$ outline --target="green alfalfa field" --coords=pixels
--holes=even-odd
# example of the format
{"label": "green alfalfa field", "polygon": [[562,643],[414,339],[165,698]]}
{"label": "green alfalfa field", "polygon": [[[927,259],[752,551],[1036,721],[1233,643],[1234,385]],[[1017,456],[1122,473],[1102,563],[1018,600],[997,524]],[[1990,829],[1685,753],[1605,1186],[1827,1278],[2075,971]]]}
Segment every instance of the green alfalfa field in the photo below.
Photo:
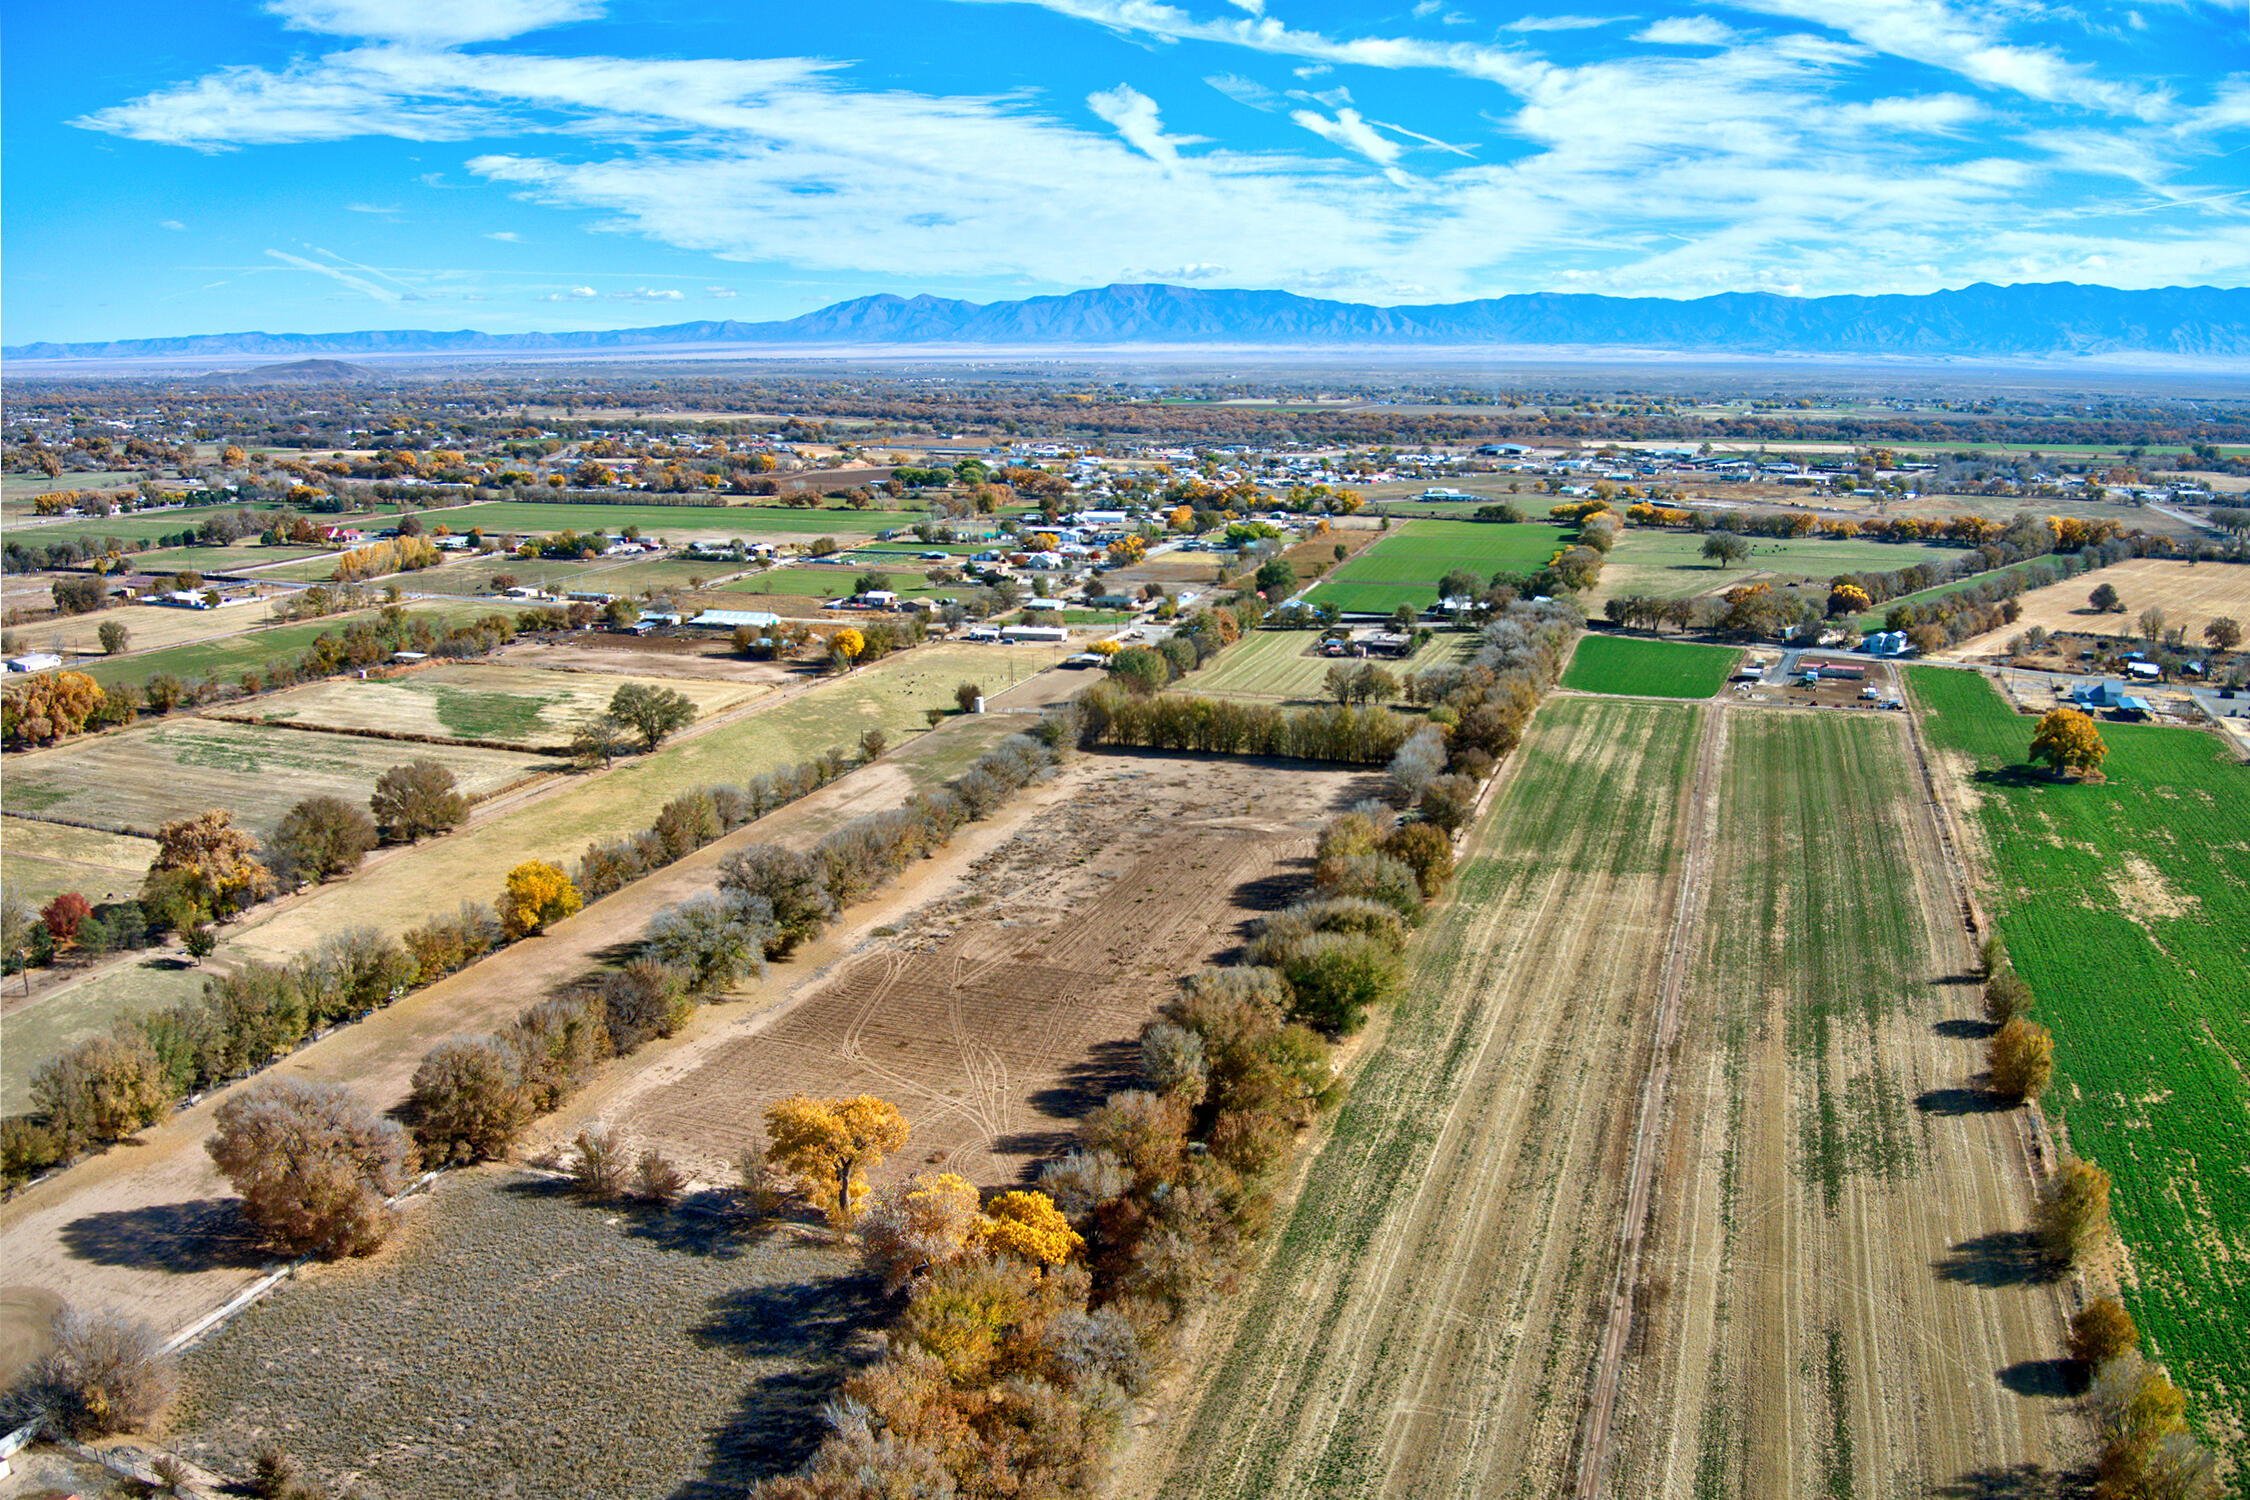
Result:
{"label": "green alfalfa field", "polygon": [[1591,634],[1582,637],[1562,680],[1564,687],[1592,693],[1698,699],[1711,697],[1723,687],[1743,653],[1736,648],[1623,636]]}
{"label": "green alfalfa field", "polygon": [[[2036,721],[2013,712],[1978,673],[1914,667],[1909,684],[1932,745],[1965,778],[1991,849],[1998,925],[2010,956],[2039,999],[2035,1016],[2055,1033],[2056,1077],[2042,1104],[2076,1151],[2113,1173],[2113,1211],[2126,1249],[2126,1300],[2152,1351],[2192,1393],[2191,1415],[2215,1448],[2242,1454],[2250,1441],[2250,1130],[2250,772],[2218,738],[2190,729],[2102,723],[2108,754],[2102,784],[2050,781],[2023,765]],[[2250,1474],[2238,1463],[2232,1479],[2236,1494],[2250,1494]]]}

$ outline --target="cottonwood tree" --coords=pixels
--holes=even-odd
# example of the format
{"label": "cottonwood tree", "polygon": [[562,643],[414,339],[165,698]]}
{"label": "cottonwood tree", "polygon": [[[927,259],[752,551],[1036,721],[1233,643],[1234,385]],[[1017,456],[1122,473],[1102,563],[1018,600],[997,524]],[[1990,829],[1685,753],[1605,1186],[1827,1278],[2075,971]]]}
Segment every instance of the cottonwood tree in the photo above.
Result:
{"label": "cottonwood tree", "polygon": [[423,836],[445,832],[467,820],[469,803],[457,790],[454,774],[435,759],[422,758],[388,769],[378,778],[369,807],[384,838],[394,842],[411,842]]}
{"label": "cottonwood tree", "polygon": [[88,1439],[155,1427],[178,1392],[176,1371],[160,1335],[150,1324],[113,1311],[85,1313],[66,1304],[56,1313],[53,1326],[54,1349],[41,1361],[30,1387],[33,1399],[70,1437]]}
{"label": "cottonwood tree", "polygon": [[2109,1201],[2111,1182],[2108,1172],[2093,1163],[2074,1156],[2065,1159],[2053,1177],[2041,1188],[2035,1211],[2036,1232],[2042,1248],[2052,1260],[2065,1265],[2074,1264],[2083,1253],[2107,1234],[2110,1224]]}
{"label": "cottonwood tree", "polygon": [[838,913],[820,860],[777,844],[754,844],[728,857],[721,865],[717,884],[723,890],[765,900],[774,929],[764,945],[767,958],[785,958],[796,946],[817,936]]}
{"label": "cottonwood tree", "polygon": [[692,723],[697,715],[693,702],[676,690],[642,683],[627,683],[618,688],[609,703],[608,716],[640,735],[645,749],[653,752],[669,734]]}
{"label": "cottonwood tree", "polygon": [[582,896],[560,866],[548,861],[527,860],[514,867],[507,876],[498,911],[504,933],[511,941],[540,934],[547,925],[576,913],[582,906]]}
{"label": "cottonwood tree", "polygon": [[1744,560],[1750,555],[1750,544],[1740,536],[1725,532],[1715,532],[1706,537],[1701,549],[1703,557],[1718,561],[1722,569]]}
{"label": "cottonwood tree", "polygon": [[2028,984],[2010,968],[1999,968],[1985,985],[1983,1001],[1985,1015],[1996,1027],[2029,1013],[2033,1007],[2034,995]]}
{"label": "cottonwood tree", "polygon": [[1020,1190],[1000,1194],[987,1207],[977,1230],[980,1243],[996,1252],[1041,1265],[1063,1265],[1084,1247],[1084,1241],[1045,1192]]}
{"label": "cottonwood tree", "polygon": [[119,1140],[163,1116],[177,1094],[157,1055],[139,1029],[128,1029],[112,1035],[91,1037],[47,1061],[33,1074],[29,1089],[32,1104],[49,1128],[74,1150],[92,1143]]}
{"label": "cottonwood tree", "polygon": [[2216,650],[2231,651],[2240,645],[2244,637],[2243,627],[2233,617],[2219,616],[2206,623],[2202,631],[2203,639]]}
{"label": "cottonwood tree", "polygon": [[2048,712],[2039,722],[2026,759],[2034,763],[2046,763],[2058,774],[2075,772],[2089,779],[2097,779],[2108,750],[2092,717],[2074,709],[2059,707]]}
{"label": "cottonwood tree", "polygon": [[2053,1068],[2053,1038],[2045,1028],[2018,1016],[2002,1025],[1989,1044],[1989,1065],[1994,1091],[2006,1098],[2026,1102],[2038,1099],[2051,1080]]}
{"label": "cottonwood tree", "polygon": [[399,1191],[412,1168],[414,1149],[402,1129],[353,1097],[345,1086],[290,1077],[262,1081],[220,1105],[207,1152],[243,1198],[245,1214],[283,1248],[328,1259],[373,1254],[396,1228],[397,1214],[384,1201]]}
{"label": "cottonwood tree", "polygon": [[2117,590],[2111,583],[2103,582],[2090,592],[2089,601],[2092,608],[2098,613],[2123,613],[2126,607]]}
{"label": "cottonwood tree", "polygon": [[520,1056],[498,1037],[457,1037],[440,1043],[426,1054],[413,1079],[408,1109],[424,1159],[433,1162],[461,1162],[503,1159],[531,1119],[531,1100],[523,1083]]}
{"label": "cottonwood tree", "polygon": [[769,1138],[766,1159],[795,1175],[807,1196],[824,1207],[832,1224],[842,1227],[852,1222],[868,1189],[862,1177],[890,1153],[905,1145],[910,1127],[894,1104],[873,1096],[817,1099],[799,1094],[769,1107],[764,1118]]}
{"label": "cottonwood tree", "polygon": [[573,762],[582,768],[590,768],[596,765],[608,766],[625,748],[624,725],[605,711],[585,718],[573,730],[570,746]]}
{"label": "cottonwood tree", "polygon": [[337,797],[322,795],[302,799],[285,814],[275,829],[269,844],[276,870],[322,882],[356,870],[367,852],[377,845],[380,836],[372,817],[358,806]]}
{"label": "cottonwood tree", "polygon": [[123,621],[111,620],[99,624],[97,635],[105,655],[120,655],[130,648],[130,629]]}
{"label": "cottonwood tree", "polygon": [[2137,1350],[2140,1337],[2136,1324],[2119,1300],[2112,1295],[2098,1298],[2071,1318],[2069,1347],[2071,1358],[2097,1369],[2120,1355]]}

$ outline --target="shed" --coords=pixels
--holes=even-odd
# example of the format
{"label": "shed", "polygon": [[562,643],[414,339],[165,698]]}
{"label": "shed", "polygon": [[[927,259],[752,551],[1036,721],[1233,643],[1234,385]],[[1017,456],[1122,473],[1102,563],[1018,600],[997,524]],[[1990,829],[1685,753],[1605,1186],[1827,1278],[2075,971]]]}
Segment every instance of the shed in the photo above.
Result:
{"label": "shed", "polygon": [[1068,629],[1058,626],[1010,625],[1003,628],[1000,634],[1003,641],[1013,643],[1061,643],[1068,640]]}
{"label": "shed", "polygon": [[25,654],[9,659],[6,663],[6,670],[10,672],[26,673],[58,668],[63,665],[63,658],[58,654],[34,652]]}

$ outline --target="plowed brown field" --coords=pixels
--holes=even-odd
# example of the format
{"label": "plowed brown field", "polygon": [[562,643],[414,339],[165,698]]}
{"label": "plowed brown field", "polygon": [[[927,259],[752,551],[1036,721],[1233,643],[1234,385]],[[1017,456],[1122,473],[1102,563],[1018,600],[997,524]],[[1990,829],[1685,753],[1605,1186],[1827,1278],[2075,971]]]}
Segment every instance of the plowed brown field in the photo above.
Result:
{"label": "plowed brown field", "polygon": [[1376,786],[1366,774],[1210,760],[1106,756],[1073,762],[1043,812],[933,893],[934,899],[870,940],[783,1012],[721,1035],[629,1085],[601,1107],[604,1119],[717,1177],[756,1137],[762,1110],[787,1094],[878,1094],[898,1103],[914,1130],[912,1146],[889,1165],[893,1177],[936,1162],[982,1185],[1004,1185],[1067,1147],[1076,1117],[1137,1077],[1137,1033],[1183,976],[1240,944],[1250,919],[1302,894],[1319,825]]}
{"label": "plowed brown field", "polygon": [[1983,1110],[1961,911],[1899,722],[1866,717],[1558,699],[1543,708],[1493,812],[1473,840],[1454,899],[1420,941],[1410,992],[1373,1048],[1337,1124],[1181,1418],[1150,1434],[1127,1490],[1168,1496],[1592,1494],[1810,1496],[1977,1493],[2026,1465],[2052,1470],[2075,1434],[2057,1389],[2062,1309],[2053,1289],[2018,1282],[2010,1249],[2028,1211],[2028,1133],[2021,1116]]}

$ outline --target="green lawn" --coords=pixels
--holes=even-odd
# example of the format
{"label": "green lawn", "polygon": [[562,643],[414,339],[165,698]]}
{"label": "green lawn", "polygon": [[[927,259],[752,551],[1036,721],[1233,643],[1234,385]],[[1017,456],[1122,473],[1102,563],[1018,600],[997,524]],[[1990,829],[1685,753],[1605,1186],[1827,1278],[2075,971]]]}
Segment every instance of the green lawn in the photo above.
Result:
{"label": "green lawn", "polygon": [[[195,529],[207,520],[222,513],[231,514],[235,507],[222,505],[113,516],[99,519],[74,518],[49,522],[11,521],[8,539],[31,548],[69,538],[122,539],[129,551],[135,543],[153,544],[157,538]],[[253,510],[253,515],[263,517],[264,512]]]}
{"label": "green lawn", "polygon": [[1680,530],[1632,527],[1623,532],[1607,559],[1597,598],[1633,595],[1675,598],[1706,593],[1738,582],[1755,573],[1786,581],[1825,580],[1844,572],[1887,572],[1924,563],[1948,561],[1962,556],[1961,549],[1823,537],[1788,539],[1745,537],[1752,554],[1743,562],[1723,568],[1702,555],[1705,535]]}
{"label": "green lawn", "polygon": [[[1317,635],[1304,631],[1261,630],[1250,632],[1180,684],[1179,691],[1208,696],[1313,701],[1326,698],[1325,675],[1341,659],[1319,656]],[[1480,643],[1475,633],[1439,632],[1421,650],[1405,660],[1376,662],[1395,676],[1432,666],[1465,660]]]}
{"label": "green lawn", "polygon": [[[2210,1435],[2250,1431],[2250,1342],[2242,1333],[2250,1301],[2250,938],[2250,773],[2217,738],[2196,730],[2103,723],[2105,784],[2057,784],[2022,774],[2035,721],[2012,711],[1978,673],[1919,666],[1908,670],[1909,685],[1933,745],[1964,758],[1994,859],[1998,925],[2013,961],[2039,997],[2037,1017],[2056,1034],[2056,1078],[2043,1103],[2077,1150],[2114,1174],[2113,1208],[2133,1262],[2126,1299],[2152,1350],[2190,1390]],[[2235,1493],[2249,1493],[2238,1465]]]}
{"label": "green lawn", "polygon": [[254,543],[245,545],[159,549],[132,555],[132,566],[135,571],[146,573],[168,573],[186,569],[207,573],[227,573],[268,564],[288,563],[316,555],[320,549],[300,546],[266,547]]}
{"label": "green lawn", "polygon": [[1723,687],[1743,653],[1735,648],[1591,633],[1582,638],[1563,677],[1563,686],[1592,693],[1685,698],[1709,698]]}
{"label": "green lawn", "polygon": [[1403,604],[1421,609],[1437,602],[1439,579],[1459,567],[1483,580],[1498,571],[1527,572],[1543,567],[1573,533],[1549,523],[1500,524],[1434,520],[1413,520],[1395,524],[1391,532],[1338,567],[1306,596],[1309,603],[1355,612],[1388,612]]}

